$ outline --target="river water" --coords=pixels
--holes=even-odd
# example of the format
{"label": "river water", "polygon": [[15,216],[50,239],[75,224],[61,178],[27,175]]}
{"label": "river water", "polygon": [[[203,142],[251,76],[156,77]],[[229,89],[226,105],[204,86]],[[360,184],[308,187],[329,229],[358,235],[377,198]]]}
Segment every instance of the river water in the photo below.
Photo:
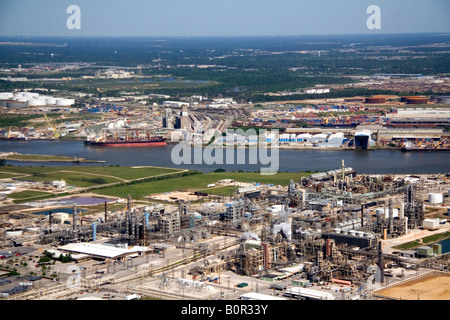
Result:
{"label": "river water", "polygon": [[[340,168],[344,159],[345,166],[355,169],[358,173],[379,174],[385,173],[390,174],[415,174],[422,173],[429,174],[450,172],[450,152],[407,152],[383,150],[355,150],[347,151],[307,150],[280,150],[278,155],[269,153],[266,162],[258,155],[258,164],[249,164],[250,158],[246,149],[245,164],[238,164],[236,159],[230,164],[221,164],[216,162],[207,166],[204,161],[200,164],[186,163],[176,164],[173,160],[172,149],[177,145],[171,145],[160,147],[125,147],[121,148],[109,147],[97,147],[85,146],[82,141],[60,141],[34,140],[32,141],[0,141],[0,152],[13,152],[33,154],[70,156],[84,158],[90,160],[103,160],[107,163],[76,164],[44,162],[23,162],[7,161],[7,164],[25,166],[93,165],[148,166],[159,166],[199,170],[205,172],[210,172],[220,168],[230,171],[254,171],[271,166],[281,172],[317,171],[332,170]],[[225,163],[226,157],[224,151],[223,158]]]}
{"label": "river water", "polygon": [[450,238],[443,240],[437,243],[442,245],[442,253],[445,253],[450,252]]}

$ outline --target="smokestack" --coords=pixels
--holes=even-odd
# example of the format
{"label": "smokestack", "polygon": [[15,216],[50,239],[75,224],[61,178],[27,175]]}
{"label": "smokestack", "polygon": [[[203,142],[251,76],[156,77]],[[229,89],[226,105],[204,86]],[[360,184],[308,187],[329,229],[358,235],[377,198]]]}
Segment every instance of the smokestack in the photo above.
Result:
{"label": "smokestack", "polygon": [[361,205],[361,227],[365,226],[364,225],[364,205]]}
{"label": "smokestack", "polygon": [[73,209],[73,230],[75,230],[77,226],[77,220],[78,216],[77,218],[78,213],[77,210],[77,206],[75,205]]}
{"label": "smokestack", "polygon": [[107,222],[107,203],[105,200],[104,205],[104,209],[105,223]]}
{"label": "smokestack", "polygon": [[52,224],[52,211],[49,211],[49,225],[51,228]]}
{"label": "smokestack", "polygon": [[384,283],[384,264],[382,254],[382,245],[381,241],[379,241],[378,248],[378,265],[380,272],[380,282],[383,283]]}

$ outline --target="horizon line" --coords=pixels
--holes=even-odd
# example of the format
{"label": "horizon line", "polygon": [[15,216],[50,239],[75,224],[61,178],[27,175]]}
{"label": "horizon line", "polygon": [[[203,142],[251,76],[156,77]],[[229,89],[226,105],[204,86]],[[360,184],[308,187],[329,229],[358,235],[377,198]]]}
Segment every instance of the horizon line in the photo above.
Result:
{"label": "horizon line", "polygon": [[353,33],[331,34],[303,34],[281,35],[283,34],[275,35],[118,35],[120,36],[114,35],[0,35],[0,37],[9,37],[14,38],[18,37],[39,38],[233,38],[266,37],[285,37],[318,36],[373,36],[410,35],[422,35],[431,34],[450,35],[450,31],[438,31],[434,32],[404,32],[382,33]]}

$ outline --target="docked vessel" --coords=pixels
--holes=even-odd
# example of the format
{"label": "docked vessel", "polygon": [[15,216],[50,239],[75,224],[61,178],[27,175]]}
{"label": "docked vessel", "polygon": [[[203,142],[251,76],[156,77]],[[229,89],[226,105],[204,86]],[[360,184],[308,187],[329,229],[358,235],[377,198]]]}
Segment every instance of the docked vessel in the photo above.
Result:
{"label": "docked vessel", "polygon": [[159,146],[163,146],[167,145],[163,137],[151,134],[148,130],[136,129],[125,128],[115,129],[104,128],[100,133],[93,133],[89,134],[84,142],[85,145],[90,146],[124,147],[136,147]]}
{"label": "docked vessel", "polygon": [[415,147],[403,147],[402,146],[401,151],[407,152],[410,151],[414,151],[431,152],[450,152],[450,148],[435,148],[429,147],[425,148]]}
{"label": "docked vessel", "polygon": [[415,144],[407,142],[402,146],[401,151],[406,152],[450,152],[450,147],[439,144],[435,146],[431,145],[420,145],[418,146]]}

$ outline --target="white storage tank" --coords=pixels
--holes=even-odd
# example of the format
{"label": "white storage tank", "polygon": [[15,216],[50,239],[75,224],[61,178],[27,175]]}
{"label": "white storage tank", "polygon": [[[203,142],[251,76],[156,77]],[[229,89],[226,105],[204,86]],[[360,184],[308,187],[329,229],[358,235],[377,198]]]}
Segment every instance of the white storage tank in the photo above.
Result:
{"label": "white storage tank", "polygon": [[47,105],[55,105],[56,103],[56,99],[53,97],[46,97],[46,101]]}
{"label": "white storage tank", "polygon": [[[383,209],[385,208],[377,208],[376,210],[376,214],[377,218],[380,217],[385,218],[383,219],[388,219],[389,217],[389,208]],[[397,208],[393,208],[392,210],[392,214],[393,218],[395,218],[399,216],[399,211]]]}
{"label": "white storage tank", "polygon": [[14,97],[14,94],[10,92],[0,92],[0,100],[8,100]]}
{"label": "white storage tank", "polygon": [[32,98],[27,101],[27,106],[31,107],[42,106],[46,106],[47,104],[45,99],[36,98]]}
{"label": "white storage tank", "polygon": [[60,98],[56,98],[55,100],[56,106],[69,106],[74,104],[75,102],[75,100],[73,99]]}
{"label": "white storage tank", "polygon": [[428,197],[429,203],[438,204],[443,203],[443,195],[439,193],[429,193]]}
{"label": "white storage tank", "polygon": [[20,236],[23,234],[23,229],[9,229],[5,231],[5,233],[6,239],[10,239],[15,237]]}

